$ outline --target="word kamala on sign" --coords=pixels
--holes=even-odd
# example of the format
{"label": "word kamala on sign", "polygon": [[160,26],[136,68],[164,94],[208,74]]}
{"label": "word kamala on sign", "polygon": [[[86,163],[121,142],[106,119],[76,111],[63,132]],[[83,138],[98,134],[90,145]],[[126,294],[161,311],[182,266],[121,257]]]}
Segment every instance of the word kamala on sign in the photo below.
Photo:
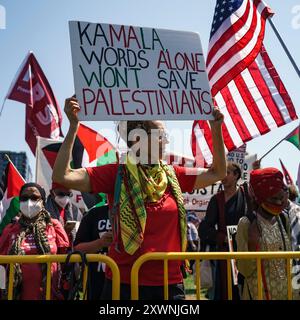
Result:
{"label": "word kamala on sign", "polygon": [[148,120],[153,119],[176,120],[212,119],[212,101],[210,91],[200,39],[198,34],[189,32],[175,31],[118,25],[102,24],[74,21],[69,21],[75,87],[75,91],[81,107],[79,115],[80,120],[128,120],[133,119]]}

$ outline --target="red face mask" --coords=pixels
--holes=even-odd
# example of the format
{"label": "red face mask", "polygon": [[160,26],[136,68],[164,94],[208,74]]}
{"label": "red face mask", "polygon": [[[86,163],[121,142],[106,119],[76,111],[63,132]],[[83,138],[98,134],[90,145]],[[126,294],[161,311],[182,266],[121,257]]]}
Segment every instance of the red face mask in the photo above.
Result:
{"label": "red face mask", "polygon": [[279,205],[272,204],[268,202],[263,202],[261,205],[262,208],[269,213],[275,216],[277,216],[281,213],[284,208],[284,206],[283,204]]}

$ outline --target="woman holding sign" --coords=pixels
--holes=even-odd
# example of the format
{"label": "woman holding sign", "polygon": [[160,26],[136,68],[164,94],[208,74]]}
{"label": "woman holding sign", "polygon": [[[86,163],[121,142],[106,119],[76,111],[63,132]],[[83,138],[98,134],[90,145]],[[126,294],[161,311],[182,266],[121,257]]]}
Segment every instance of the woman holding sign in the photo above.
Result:
{"label": "woman holding sign", "polygon": [[[182,192],[190,192],[194,189],[199,189],[212,184],[226,176],[226,162],[221,127],[223,120],[223,116],[217,108],[213,112],[214,119],[211,123],[211,127],[214,150],[214,157],[212,166],[208,170],[173,166],[168,166],[161,161],[165,144],[169,142],[166,137],[164,124],[160,121],[135,121],[121,122],[118,126],[118,131],[122,139],[126,141],[130,151],[128,153],[123,164],[112,164],[91,168],[71,169],[69,165],[73,145],[79,125],[77,114],[80,108],[76,98],[66,99],[65,110],[70,122],[69,131],[59,151],[53,171],[53,180],[71,189],[76,189],[80,191],[97,193],[102,192],[107,193],[111,212],[114,237],[113,242],[109,250],[109,256],[118,264],[121,275],[121,299],[130,299],[130,274],[133,263],[143,254],[149,252],[178,252],[186,250],[186,215],[183,203]],[[139,299],[163,299],[163,261],[150,261],[142,265],[139,275]],[[180,261],[170,261],[168,265],[169,299],[184,299],[184,292]],[[111,270],[107,267],[106,274],[106,282],[102,298],[111,300]]]}

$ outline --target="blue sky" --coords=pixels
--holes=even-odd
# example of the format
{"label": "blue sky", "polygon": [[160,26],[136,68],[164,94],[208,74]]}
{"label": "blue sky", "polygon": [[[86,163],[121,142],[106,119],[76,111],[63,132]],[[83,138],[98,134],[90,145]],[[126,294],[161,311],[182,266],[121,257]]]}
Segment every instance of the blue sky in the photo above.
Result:
{"label": "blue sky", "polygon": [[[19,66],[29,50],[34,52],[44,71],[62,108],[65,98],[72,95],[74,91],[68,24],[68,20],[82,20],[94,22],[112,23],[199,32],[203,47],[206,54],[215,0],[153,0],[149,1],[139,0],[86,0],[42,0],[0,0],[0,4],[6,8],[6,29],[0,29],[0,105],[4,98]],[[0,122],[0,150],[26,151],[29,156],[32,169],[35,169],[35,160],[24,139],[25,108],[22,104],[7,100]],[[266,1],[275,13],[273,20],[296,61],[300,66],[300,7],[300,2],[296,0],[271,0]],[[296,108],[298,116],[300,116],[300,92],[299,88],[300,80],[290,64],[272,30],[267,26],[265,44],[271,58],[292,98]],[[284,142],[262,161],[263,166],[278,166],[280,157],[296,181],[300,152],[288,142]],[[248,143],[248,151],[261,156],[286,135],[297,125],[296,121]],[[86,123],[101,132],[105,133],[105,129],[113,128],[113,124],[109,122]],[[168,128],[191,128],[191,122],[167,122]],[[68,127],[67,120],[64,116],[63,130],[65,134]]]}

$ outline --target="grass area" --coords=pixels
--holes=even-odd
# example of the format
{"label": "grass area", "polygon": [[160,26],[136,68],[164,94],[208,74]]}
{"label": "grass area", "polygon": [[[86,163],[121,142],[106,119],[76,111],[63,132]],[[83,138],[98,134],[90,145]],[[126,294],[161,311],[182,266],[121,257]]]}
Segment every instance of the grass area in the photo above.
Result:
{"label": "grass area", "polygon": [[[196,287],[194,281],[194,276],[192,275],[188,275],[186,279],[184,279],[184,283],[186,298],[188,300],[196,300]],[[206,300],[205,294],[207,293],[207,289],[201,289],[200,291],[200,295],[201,299]]]}

